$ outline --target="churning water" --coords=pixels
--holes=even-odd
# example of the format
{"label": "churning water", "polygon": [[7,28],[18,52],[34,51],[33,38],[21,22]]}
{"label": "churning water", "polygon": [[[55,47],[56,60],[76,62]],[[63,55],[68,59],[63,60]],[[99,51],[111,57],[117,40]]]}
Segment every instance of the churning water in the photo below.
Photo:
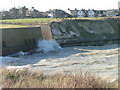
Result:
{"label": "churning water", "polygon": [[118,79],[118,55],[119,53],[118,48],[119,50],[118,44],[108,44],[101,46],[79,46],[65,47],[61,48],[59,44],[55,41],[51,40],[51,41],[44,40],[38,42],[38,51],[42,50],[45,53],[37,53],[20,57],[0,57],[0,58],[2,62],[0,62],[1,66],[5,66],[8,68],[13,68],[20,69],[26,67],[30,69],[30,70],[43,71],[48,74],[52,72],[63,71],[67,72],[70,71],[74,73],[75,72],[79,73],[79,71],[80,69],[84,71],[89,71],[96,74],[100,76],[104,79],[106,79],[110,81],[114,81],[114,80]]}
{"label": "churning water", "polygon": [[49,53],[47,52],[57,50],[59,49],[62,49],[60,45],[54,40],[41,40],[43,41],[38,41],[38,51],[41,50],[45,53]]}

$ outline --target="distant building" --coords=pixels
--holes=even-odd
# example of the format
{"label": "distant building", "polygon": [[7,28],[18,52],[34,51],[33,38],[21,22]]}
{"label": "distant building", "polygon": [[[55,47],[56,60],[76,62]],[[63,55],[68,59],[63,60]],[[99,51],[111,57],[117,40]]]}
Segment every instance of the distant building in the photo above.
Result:
{"label": "distant building", "polygon": [[12,17],[10,12],[8,11],[2,11],[4,12],[0,12],[0,15],[1,19],[12,19],[14,17]]}
{"label": "distant building", "polygon": [[0,13],[2,16],[6,16],[10,17],[11,15],[9,11],[4,11]]}
{"label": "distant building", "polygon": [[111,10],[107,10],[105,14],[106,14],[107,18],[108,17],[118,16],[118,10],[116,9],[109,9]]}
{"label": "distant building", "polygon": [[54,10],[50,10],[48,16],[52,18],[59,18],[70,17],[70,15],[64,11],[60,9],[52,9]]}
{"label": "distant building", "polygon": [[19,9],[18,9],[14,7],[15,8],[11,8],[9,11],[11,15],[11,17],[18,18],[19,16]]}
{"label": "distant building", "polygon": [[82,18],[85,17],[91,17],[89,18],[96,17],[105,17],[106,15],[105,16],[106,10],[92,10],[88,9],[88,10],[83,9],[79,10],[75,9],[76,10],[70,10],[69,8],[70,14],[74,17]]}
{"label": "distant building", "polygon": [[90,18],[95,17],[95,11],[93,10],[88,10],[88,17],[92,17]]}
{"label": "distant building", "polygon": [[37,18],[40,17],[38,18],[43,17],[42,13],[37,10],[33,7],[32,8],[26,11],[26,16],[34,18]]}
{"label": "distant building", "polygon": [[106,10],[97,10],[97,13],[98,17],[106,17],[105,12],[106,14]]}
{"label": "distant building", "polygon": [[26,11],[29,9],[27,8],[24,6],[25,7],[21,7],[19,10],[19,18],[23,18],[26,17]]}
{"label": "distant building", "polygon": [[44,12],[41,12],[41,13],[45,18],[49,18],[50,16],[49,17],[50,12],[48,11]]}
{"label": "distant building", "polygon": [[72,17],[78,17],[78,11],[80,11],[76,9],[74,10],[70,10],[69,8],[70,14]]}
{"label": "distant building", "polygon": [[86,11],[82,9],[83,10],[79,10],[77,13],[78,18],[82,18],[86,16],[85,15]]}

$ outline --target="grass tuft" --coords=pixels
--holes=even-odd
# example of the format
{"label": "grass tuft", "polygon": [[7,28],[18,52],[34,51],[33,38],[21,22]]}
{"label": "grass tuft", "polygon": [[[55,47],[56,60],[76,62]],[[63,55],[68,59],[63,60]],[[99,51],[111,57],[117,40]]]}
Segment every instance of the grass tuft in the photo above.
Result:
{"label": "grass tuft", "polygon": [[69,72],[70,73],[62,73],[64,72],[48,75],[43,74],[45,73],[37,72],[29,71],[29,70],[25,68],[26,69],[18,70],[13,70],[3,69],[3,71],[1,75],[2,75],[2,81],[3,83],[2,88],[113,88],[111,87],[116,88],[112,85],[108,85],[108,83],[102,80],[94,75],[90,74],[92,73],[87,72],[83,73],[82,71],[79,75],[77,74],[73,74]]}

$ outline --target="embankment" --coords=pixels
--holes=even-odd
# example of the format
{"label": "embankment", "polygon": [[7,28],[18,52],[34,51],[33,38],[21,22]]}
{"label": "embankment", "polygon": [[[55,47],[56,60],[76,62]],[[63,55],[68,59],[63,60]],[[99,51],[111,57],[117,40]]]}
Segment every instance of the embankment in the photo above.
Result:
{"label": "embankment", "polygon": [[118,18],[107,18],[109,19],[99,20],[66,20],[59,22],[52,22],[51,24],[51,28],[53,39],[57,40],[61,45],[71,44],[76,43],[76,44],[78,43],[82,45],[84,44],[89,45],[99,45],[103,44],[103,41],[111,41],[118,40],[120,39],[119,35],[120,29],[119,30],[120,26],[120,19]]}

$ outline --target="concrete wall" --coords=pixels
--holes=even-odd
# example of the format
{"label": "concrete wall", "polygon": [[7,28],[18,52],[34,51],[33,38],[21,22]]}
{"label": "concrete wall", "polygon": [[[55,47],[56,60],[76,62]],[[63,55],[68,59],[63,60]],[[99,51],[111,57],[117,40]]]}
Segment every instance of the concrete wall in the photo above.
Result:
{"label": "concrete wall", "polygon": [[40,25],[42,34],[43,39],[49,40],[52,39],[52,34],[50,24],[49,24],[45,23],[47,24],[42,24]]}
{"label": "concrete wall", "polygon": [[24,51],[28,50],[33,49],[35,48],[37,44],[37,40],[43,39],[42,37],[41,28],[39,27],[28,27],[26,28],[6,28],[2,29],[2,54],[5,55],[11,54],[19,51]]}

